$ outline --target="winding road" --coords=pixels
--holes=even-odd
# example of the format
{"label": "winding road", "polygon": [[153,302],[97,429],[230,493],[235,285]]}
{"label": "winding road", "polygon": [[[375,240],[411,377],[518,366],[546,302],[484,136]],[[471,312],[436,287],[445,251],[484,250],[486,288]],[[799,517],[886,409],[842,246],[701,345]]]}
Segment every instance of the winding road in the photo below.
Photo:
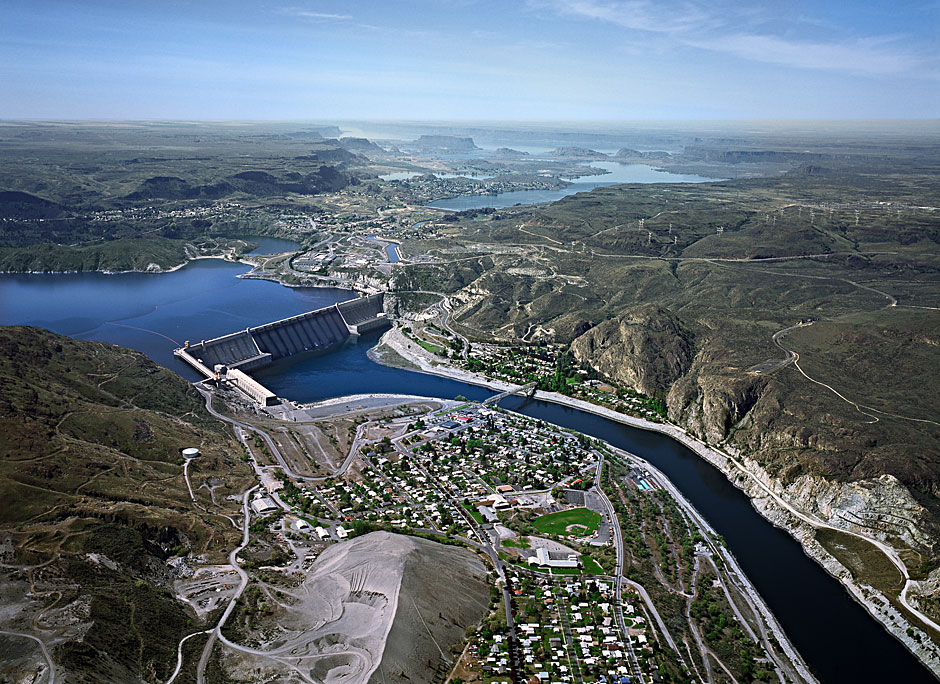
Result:
{"label": "winding road", "polygon": [[48,684],[54,684],[56,671],[53,661],[43,641],[32,635],[24,633],[2,630],[0,630],[0,634],[28,639],[36,642],[40,648],[47,665],[47,671],[49,675],[48,680]]}

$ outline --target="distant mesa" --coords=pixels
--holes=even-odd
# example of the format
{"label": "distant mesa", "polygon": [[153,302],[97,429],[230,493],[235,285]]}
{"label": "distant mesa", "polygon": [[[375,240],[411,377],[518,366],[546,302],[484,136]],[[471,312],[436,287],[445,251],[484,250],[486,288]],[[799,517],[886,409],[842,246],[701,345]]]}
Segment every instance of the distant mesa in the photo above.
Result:
{"label": "distant mesa", "polygon": [[591,149],[571,146],[557,147],[550,154],[555,157],[577,159],[609,159],[608,155]]}
{"label": "distant mesa", "polygon": [[671,157],[670,153],[663,151],[656,151],[642,152],[629,148],[621,148],[615,153],[614,157],[618,159],[667,159]]}
{"label": "distant mesa", "polygon": [[343,137],[338,140],[339,144],[346,150],[362,154],[375,153],[385,154],[383,148],[371,141],[365,138],[357,137]]}
{"label": "distant mesa", "polygon": [[843,159],[847,159],[848,155],[839,155],[835,154],[784,150],[730,150],[700,146],[687,146],[683,155],[686,160],[728,163],[732,164],[745,162],[762,163],[771,163],[790,162],[805,163]]}
{"label": "distant mesa", "polygon": [[421,135],[413,144],[422,151],[435,152],[466,152],[482,149],[477,147],[471,137],[463,137],[444,135]]}
{"label": "distant mesa", "polygon": [[342,130],[337,126],[331,125],[329,126],[311,127],[301,131],[297,131],[289,134],[289,137],[296,138],[323,139],[321,138],[339,138],[342,134]]}
{"label": "distant mesa", "polygon": [[521,151],[506,147],[499,147],[495,152],[496,155],[504,157],[530,157],[529,153]]}

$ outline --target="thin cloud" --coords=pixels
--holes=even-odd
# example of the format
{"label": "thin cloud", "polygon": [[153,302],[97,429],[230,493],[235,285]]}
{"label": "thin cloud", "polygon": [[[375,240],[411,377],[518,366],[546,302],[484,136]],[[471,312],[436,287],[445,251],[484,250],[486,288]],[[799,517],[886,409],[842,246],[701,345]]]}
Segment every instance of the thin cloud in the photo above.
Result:
{"label": "thin cloud", "polygon": [[[700,5],[687,2],[677,5],[665,3],[651,3],[644,0],[528,0],[532,9],[550,9],[563,16],[574,16],[601,21],[631,30],[663,35],[681,45],[733,56],[750,61],[768,63],[804,69],[835,71],[878,76],[895,75],[922,75],[929,70],[923,60],[912,52],[895,49],[891,45],[898,38],[882,36],[839,41],[809,41],[757,32],[754,24],[768,19],[752,12],[736,13],[731,16],[727,7],[719,14]],[[811,23],[801,19],[800,24]],[[742,26],[752,29],[742,31]]]}
{"label": "thin cloud", "polygon": [[915,72],[921,65],[921,61],[911,55],[878,46],[879,41],[872,40],[849,43],[818,43],[785,40],[774,36],[751,34],[736,34],[701,40],[684,40],[685,44],[692,46],[733,55],[750,60],[808,69],[844,71],[872,75],[889,75]]}
{"label": "thin cloud", "polygon": [[529,0],[529,6],[536,9],[551,9],[563,15],[578,16],[603,21],[629,29],[657,33],[677,33],[693,29],[698,30],[714,28],[722,22],[703,9],[691,4],[684,4],[680,10],[645,0],[628,0],[617,2],[603,2],[596,0]]}
{"label": "thin cloud", "polygon": [[278,10],[278,14],[316,21],[346,21],[354,19],[352,15],[312,11],[304,8],[294,7],[285,7]]}

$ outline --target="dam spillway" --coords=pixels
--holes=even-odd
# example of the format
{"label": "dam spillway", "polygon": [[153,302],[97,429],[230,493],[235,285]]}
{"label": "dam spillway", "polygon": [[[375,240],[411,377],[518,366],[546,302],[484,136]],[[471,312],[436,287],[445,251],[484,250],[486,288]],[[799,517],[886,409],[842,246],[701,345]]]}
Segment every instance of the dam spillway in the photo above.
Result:
{"label": "dam spillway", "polygon": [[305,353],[325,353],[360,335],[389,325],[384,310],[384,294],[380,293],[355,299],[193,344],[187,342],[184,347],[174,350],[174,354],[195,368],[205,377],[230,382],[263,406],[273,403],[276,397],[259,383],[248,376],[245,372],[265,367],[278,360]]}

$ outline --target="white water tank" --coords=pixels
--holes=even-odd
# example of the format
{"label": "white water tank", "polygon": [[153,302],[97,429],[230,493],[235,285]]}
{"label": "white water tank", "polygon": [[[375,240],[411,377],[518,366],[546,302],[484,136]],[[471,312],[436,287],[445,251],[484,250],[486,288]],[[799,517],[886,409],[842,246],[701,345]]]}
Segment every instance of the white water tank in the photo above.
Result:
{"label": "white water tank", "polygon": [[200,454],[199,449],[190,447],[192,448],[186,448],[182,450],[182,455],[186,458],[190,459],[198,457]]}

